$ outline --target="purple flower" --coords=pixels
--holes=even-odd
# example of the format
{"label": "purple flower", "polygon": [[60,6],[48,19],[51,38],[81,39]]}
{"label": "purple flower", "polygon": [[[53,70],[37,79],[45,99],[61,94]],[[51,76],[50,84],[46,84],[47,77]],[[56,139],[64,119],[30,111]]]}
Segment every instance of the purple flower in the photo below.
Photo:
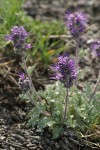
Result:
{"label": "purple flower", "polygon": [[18,82],[21,89],[26,92],[27,91],[30,89],[31,83],[30,79],[27,77],[26,78],[24,73],[23,73],[19,75],[19,82]]}
{"label": "purple flower", "polygon": [[78,38],[80,34],[84,32],[86,25],[88,21],[88,19],[85,13],[77,11],[73,12],[73,13],[66,11],[65,13],[65,17],[67,25],[67,27],[70,32],[76,39],[77,36]]}
{"label": "purple flower", "polygon": [[95,41],[91,43],[90,48],[95,52],[99,59],[100,57],[100,40],[95,40]]}
{"label": "purple flower", "polygon": [[10,40],[13,42],[15,48],[19,50],[20,49],[27,48],[23,45],[25,45],[25,41],[28,36],[28,34],[24,28],[23,26],[19,27],[18,26],[14,26],[11,30],[11,34],[6,36],[5,38],[7,41]]}
{"label": "purple flower", "polygon": [[66,52],[65,54],[64,54],[60,56],[59,56],[57,64],[53,67],[53,71],[55,72],[55,76],[54,79],[56,79],[60,81],[64,84],[65,87],[70,88],[73,84],[74,79],[76,79],[76,74],[75,63],[73,59],[72,60]]}
{"label": "purple flower", "polygon": [[25,49],[29,49],[32,48],[31,44],[26,43],[25,45]]}
{"label": "purple flower", "polygon": [[25,74],[23,73],[21,74],[19,74],[20,79],[23,80],[25,79]]}

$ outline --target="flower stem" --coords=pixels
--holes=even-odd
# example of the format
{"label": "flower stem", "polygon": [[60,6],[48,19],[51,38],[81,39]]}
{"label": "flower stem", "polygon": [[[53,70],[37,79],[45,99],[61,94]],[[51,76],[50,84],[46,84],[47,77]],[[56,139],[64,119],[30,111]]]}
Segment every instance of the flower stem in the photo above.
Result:
{"label": "flower stem", "polygon": [[22,62],[24,66],[24,70],[27,75],[28,76],[26,63],[25,56],[24,52],[23,54],[23,49],[21,52],[21,56]]}
{"label": "flower stem", "polygon": [[24,66],[24,70],[26,74],[30,80],[31,83],[30,90],[32,93],[34,90],[34,96],[36,99],[36,91],[31,78],[27,71],[26,61],[25,57],[25,53],[24,55],[23,51],[22,49],[21,54],[22,62]]}
{"label": "flower stem", "polygon": [[92,93],[90,97],[89,102],[91,102],[94,97],[96,93],[96,91],[100,81],[100,70],[99,68],[99,72],[97,81],[95,85]]}
{"label": "flower stem", "polygon": [[68,96],[69,90],[67,87],[66,93],[65,104],[65,108],[64,112],[63,119],[62,123],[64,123],[67,117],[68,105],[68,98],[69,94]]}
{"label": "flower stem", "polygon": [[36,107],[36,105],[31,96],[30,91],[29,93],[29,90],[27,94],[32,104]]}
{"label": "flower stem", "polygon": [[[76,44],[76,72],[78,72],[78,68],[79,58],[79,38],[77,38],[76,40],[75,38]],[[77,77],[75,80],[75,84],[77,87],[78,81],[77,82],[78,78]]]}

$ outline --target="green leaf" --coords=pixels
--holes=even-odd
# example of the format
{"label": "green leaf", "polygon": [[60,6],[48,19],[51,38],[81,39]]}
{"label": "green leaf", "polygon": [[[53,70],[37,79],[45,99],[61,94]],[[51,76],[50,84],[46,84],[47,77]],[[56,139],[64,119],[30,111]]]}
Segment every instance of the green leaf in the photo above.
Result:
{"label": "green leaf", "polygon": [[31,77],[32,75],[32,73],[35,67],[35,65],[34,66],[30,66],[27,68],[27,72]]}
{"label": "green leaf", "polygon": [[53,139],[55,139],[62,135],[64,131],[64,128],[63,127],[55,126],[52,131],[53,133]]}

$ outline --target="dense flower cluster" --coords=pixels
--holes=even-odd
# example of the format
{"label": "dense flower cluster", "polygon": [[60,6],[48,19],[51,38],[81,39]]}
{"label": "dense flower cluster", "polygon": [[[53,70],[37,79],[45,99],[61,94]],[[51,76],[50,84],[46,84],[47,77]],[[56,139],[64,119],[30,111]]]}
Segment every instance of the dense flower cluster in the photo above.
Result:
{"label": "dense flower cluster", "polygon": [[97,41],[92,42],[90,48],[91,46],[91,48],[96,54],[100,59],[100,40],[95,40]]}
{"label": "dense flower cluster", "polygon": [[26,37],[27,39],[28,34],[24,28],[23,26],[19,27],[18,26],[14,26],[11,30],[11,34],[6,36],[5,38],[7,41],[10,40],[13,42],[15,48],[18,50],[25,48],[26,49],[31,48],[31,45],[27,43],[25,43]]}
{"label": "dense flower cluster", "polygon": [[65,87],[70,88],[73,84],[74,79],[76,79],[76,74],[75,63],[73,59],[72,60],[66,52],[65,54],[64,54],[60,56],[59,56],[57,64],[53,67],[53,69],[55,73],[55,77],[54,78],[60,81],[64,84]]}
{"label": "dense flower cluster", "polygon": [[77,11],[76,11],[73,13],[66,11],[65,13],[65,17],[67,25],[67,27],[71,34],[75,37],[79,37],[80,34],[83,33],[85,28],[88,21],[88,19],[86,15],[85,14],[85,13]]}
{"label": "dense flower cluster", "polygon": [[23,73],[19,75],[19,83],[18,81],[20,88],[24,91],[28,91],[30,89],[31,83],[30,79],[27,77],[25,77],[24,73]]}

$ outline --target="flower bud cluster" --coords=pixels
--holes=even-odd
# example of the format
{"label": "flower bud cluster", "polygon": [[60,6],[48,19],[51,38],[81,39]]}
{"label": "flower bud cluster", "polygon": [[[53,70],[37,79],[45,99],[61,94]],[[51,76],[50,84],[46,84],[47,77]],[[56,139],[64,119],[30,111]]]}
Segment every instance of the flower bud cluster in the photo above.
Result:
{"label": "flower bud cluster", "polygon": [[72,36],[76,38],[79,37],[80,34],[84,32],[86,25],[88,21],[87,16],[86,17],[85,13],[77,11],[73,12],[73,13],[66,11],[65,13],[65,17],[67,25],[68,30],[70,31],[71,35],[74,35]]}
{"label": "flower bud cluster", "polygon": [[76,74],[75,63],[73,59],[72,60],[66,52],[65,54],[64,54],[60,56],[59,56],[57,64],[53,67],[54,71],[55,71],[55,75],[54,79],[56,79],[60,81],[64,84],[65,87],[70,88],[73,84],[74,79],[76,79]]}
{"label": "flower bud cluster", "polygon": [[6,35],[5,39],[8,41],[11,40],[13,42],[14,46],[17,50],[24,49],[32,48],[31,47],[31,45],[25,42],[26,38],[28,37],[28,33],[26,31],[23,26],[19,27],[18,26],[14,26],[11,30],[11,34],[10,35]]}
{"label": "flower bud cluster", "polygon": [[25,77],[24,73],[23,73],[19,75],[19,82],[18,82],[21,89],[26,92],[27,90],[28,92],[31,86],[31,82],[29,78],[27,77]]}

